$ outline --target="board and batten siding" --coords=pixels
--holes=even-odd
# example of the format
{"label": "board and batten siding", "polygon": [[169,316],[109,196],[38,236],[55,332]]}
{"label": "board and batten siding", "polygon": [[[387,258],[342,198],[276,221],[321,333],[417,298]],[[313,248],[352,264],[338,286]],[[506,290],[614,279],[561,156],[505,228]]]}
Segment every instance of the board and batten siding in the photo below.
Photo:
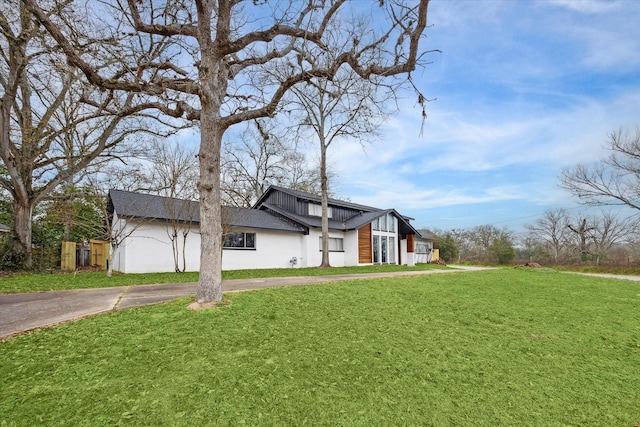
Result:
{"label": "board and batten siding", "polygon": [[370,223],[358,229],[358,264],[370,264],[373,262],[372,253],[372,228]]}

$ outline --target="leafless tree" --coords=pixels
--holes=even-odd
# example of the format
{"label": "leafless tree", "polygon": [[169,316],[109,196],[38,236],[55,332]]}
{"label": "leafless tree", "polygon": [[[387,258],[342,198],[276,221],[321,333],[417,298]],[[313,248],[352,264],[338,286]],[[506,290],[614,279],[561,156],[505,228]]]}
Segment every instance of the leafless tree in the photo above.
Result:
{"label": "leafless tree", "polygon": [[607,143],[607,147],[610,152],[609,156],[591,165],[579,164],[573,169],[563,171],[560,186],[568,190],[586,204],[602,206],[607,205],[625,205],[634,209],[640,210],[640,127],[633,134],[623,130],[610,133]]}
{"label": "leafless tree", "polygon": [[[321,205],[322,219],[322,259],[320,267],[330,267],[329,252],[328,208],[329,190],[327,168],[327,158],[329,147],[335,142],[342,140],[354,140],[364,144],[377,136],[379,127],[388,112],[383,108],[394,94],[394,90],[383,86],[383,80],[380,76],[364,79],[353,70],[342,66],[332,78],[315,78],[303,85],[294,86],[290,92],[291,102],[287,103],[287,109],[296,122],[303,139],[316,142],[319,146],[320,162]],[[335,62],[336,55],[355,43],[352,36],[366,31],[366,22],[357,20],[352,24],[336,21],[330,33],[329,49],[317,49],[305,58],[315,67],[324,67]]]}
{"label": "leafless tree", "polygon": [[[220,171],[221,144],[225,132],[231,125],[274,115],[282,98],[294,85],[316,78],[333,78],[342,67],[349,67],[364,79],[382,76],[409,75],[420,59],[419,43],[427,24],[428,0],[413,2],[394,0],[380,3],[375,12],[382,18],[368,27],[368,31],[350,35],[352,42],[346,49],[336,54],[334,62],[317,66],[309,60],[308,52],[314,49],[326,50],[329,24],[341,15],[354,14],[357,7],[344,0],[296,2],[244,2],[229,0],[208,1],[200,0],[156,3],[142,0],[129,0],[125,3],[88,2],[102,14],[113,12],[111,17],[102,20],[104,32],[111,31],[111,45],[105,45],[104,50],[121,52],[122,61],[107,70],[97,70],[93,63],[100,63],[100,58],[89,54],[71,41],[68,36],[85,28],[85,22],[67,22],[63,15],[75,5],[70,0],[67,7],[58,6],[45,11],[35,0],[22,0],[64,51],[70,64],[79,68],[91,83],[105,89],[145,94],[150,101],[139,108],[155,107],[165,114],[199,121],[201,133],[199,156],[200,169],[199,180],[201,239],[201,268],[196,300],[198,304],[221,300],[221,251],[222,241]],[[149,59],[149,53],[159,44],[174,46],[173,53]],[[135,51],[130,48],[137,39],[145,40],[144,51]],[[281,70],[280,79],[273,79],[276,67]]]}
{"label": "leafless tree", "polygon": [[582,262],[585,262],[587,259],[587,255],[589,254],[588,245],[589,238],[592,232],[595,228],[592,223],[592,221],[588,221],[586,217],[577,220],[576,224],[567,223],[567,226],[570,231],[573,232],[578,240],[578,247],[581,255],[580,256]]}
{"label": "leafless tree", "polygon": [[165,203],[165,208],[169,216],[166,231],[171,243],[172,252],[174,263],[174,269],[177,273],[186,271],[187,267],[186,249],[188,236],[192,230],[196,219],[197,211],[197,203],[193,201],[172,197],[164,199]]}
{"label": "leafless tree", "polygon": [[161,143],[156,140],[152,144],[145,159],[151,163],[149,170],[150,176],[149,180],[155,187],[154,193],[164,196],[164,207],[169,216],[169,219],[166,230],[171,243],[175,272],[185,272],[187,267],[186,248],[187,238],[193,228],[197,213],[197,204],[194,200],[198,198],[197,188],[198,168],[196,152],[182,145],[169,145],[165,143]]}
{"label": "leafless tree", "polygon": [[277,119],[258,119],[248,123],[247,128],[238,139],[224,141],[222,149],[222,184],[223,200],[227,205],[242,207],[251,207],[270,185],[276,185],[298,190],[307,191],[317,189],[319,195],[319,182],[317,169],[309,166],[305,155],[298,148],[294,133],[286,126],[280,125]]}
{"label": "leafless tree", "polygon": [[529,235],[545,243],[551,250],[555,262],[558,262],[566,248],[570,237],[570,231],[568,227],[570,220],[569,216],[566,210],[562,209],[550,209],[545,211],[543,217],[539,219],[534,223],[525,226],[529,232]]}
{"label": "leafless tree", "polygon": [[[0,167],[4,170],[0,177],[0,185],[10,193],[13,200],[13,251],[24,258],[24,267],[30,269],[32,264],[32,216],[37,204],[49,198],[75,197],[75,192],[58,189],[63,186],[73,189],[89,166],[118,156],[117,147],[132,134],[141,129],[139,111],[132,109],[135,97],[134,93],[117,95],[110,91],[98,91],[88,84],[82,73],[67,63],[67,59],[55,42],[35,19],[22,2],[15,0],[6,0],[0,9],[0,85],[3,91],[0,101]],[[89,42],[78,34],[69,33],[67,43],[80,47],[88,54],[93,53],[95,40]],[[75,21],[77,16],[71,11],[64,17],[68,22]]]}
{"label": "leafless tree", "polygon": [[198,191],[197,187],[198,171],[197,150],[180,143],[163,141],[154,138],[146,147],[146,153],[142,158],[143,162],[147,164],[147,170],[148,178],[145,180],[153,185],[148,192],[167,197],[194,200],[198,200]]}
{"label": "leafless tree", "polygon": [[622,217],[609,211],[605,211],[599,218],[594,219],[590,236],[593,246],[593,253],[596,258],[596,265],[599,265],[602,258],[606,256],[614,247],[632,241],[638,230],[638,219],[631,217]]}

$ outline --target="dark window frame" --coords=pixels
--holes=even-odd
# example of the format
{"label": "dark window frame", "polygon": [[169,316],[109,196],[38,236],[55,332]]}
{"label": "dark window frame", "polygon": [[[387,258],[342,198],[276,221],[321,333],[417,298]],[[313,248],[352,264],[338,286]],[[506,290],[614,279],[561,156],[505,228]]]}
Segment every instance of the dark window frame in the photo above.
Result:
{"label": "dark window frame", "polygon": [[[223,250],[256,250],[256,233],[248,232],[230,232],[225,234],[223,244]],[[232,242],[236,244],[230,245],[228,244]]]}

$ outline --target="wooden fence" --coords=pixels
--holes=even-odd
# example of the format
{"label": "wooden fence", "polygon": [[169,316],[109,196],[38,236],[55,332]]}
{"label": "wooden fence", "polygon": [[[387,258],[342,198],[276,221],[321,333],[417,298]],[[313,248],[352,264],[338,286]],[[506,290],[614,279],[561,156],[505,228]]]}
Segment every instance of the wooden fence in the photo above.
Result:
{"label": "wooden fence", "polygon": [[61,270],[73,271],[79,268],[86,267],[92,267],[104,270],[108,268],[110,260],[109,256],[110,252],[110,246],[109,242],[94,240],[90,240],[88,246],[84,245],[79,245],[74,242],[62,242],[61,257]]}

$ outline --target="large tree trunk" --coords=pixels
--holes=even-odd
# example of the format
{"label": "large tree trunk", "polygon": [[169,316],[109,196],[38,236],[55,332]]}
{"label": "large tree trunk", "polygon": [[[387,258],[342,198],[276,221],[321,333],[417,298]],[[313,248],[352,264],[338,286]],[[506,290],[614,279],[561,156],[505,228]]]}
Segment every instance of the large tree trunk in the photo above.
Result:
{"label": "large tree trunk", "polygon": [[32,251],[32,216],[33,206],[29,200],[19,200],[16,196],[13,206],[13,253],[21,257],[22,266],[24,269],[31,270],[33,266]]}
{"label": "large tree trunk", "polygon": [[[196,302],[200,304],[222,301],[222,238],[223,234],[221,200],[220,171],[220,163],[221,143],[225,128],[222,122],[220,110],[227,88],[227,70],[216,56],[214,47],[207,42],[209,35],[206,24],[199,29],[203,32],[200,39],[202,54],[202,64],[200,68],[201,90],[200,98],[201,106],[200,126],[201,140],[199,152],[199,169],[200,175],[199,188],[201,245],[199,281],[196,294]],[[230,13],[230,11],[221,9],[219,13],[223,14]],[[207,16],[207,12],[200,15]]]}
{"label": "large tree trunk", "polygon": [[222,300],[222,280],[221,276],[222,264],[222,226],[220,182],[220,149],[222,137],[222,133],[215,117],[211,116],[203,104],[201,123],[201,142],[199,155],[200,167],[200,181],[199,185],[201,246],[200,263],[200,274],[196,297],[196,301],[201,304]]}

